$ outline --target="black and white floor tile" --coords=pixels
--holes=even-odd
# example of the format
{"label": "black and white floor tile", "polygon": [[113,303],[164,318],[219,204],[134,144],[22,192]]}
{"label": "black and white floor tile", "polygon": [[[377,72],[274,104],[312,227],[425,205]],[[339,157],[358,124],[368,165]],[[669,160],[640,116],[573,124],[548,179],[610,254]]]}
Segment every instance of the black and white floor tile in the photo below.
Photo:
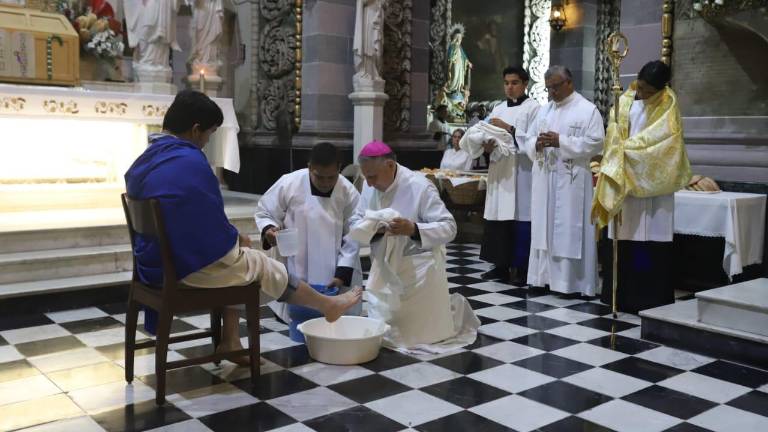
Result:
{"label": "black and white floor tile", "polygon": [[[466,295],[484,324],[475,344],[444,356],[413,357],[386,350],[372,363],[347,367],[313,363],[304,346],[289,340],[286,327],[266,312],[262,321],[262,354],[265,361],[258,391],[252,391],[247,370],[226,362],[182,369],[168,374],[168,402],[163,408],[154,405],[154,357],[151,349],[136,353],[136,378],[130,386],[125,383],[123,366],[124,306],[120,304],[7,319],[0,317],[0,430],[55,431],[281,431],[512,431],[525,432],[616,431],[639,432],[682,431],[749,432],[768,431],[768,372],[673,349],[640,339],[639,318],[628,314],[610,320],[610,309],[595,300],[564,299],[557,295],[479,279],[489,266],[478,259],[478,245],[449,245],[448,271],[451,291]],[[211,352],[205,340],[172,345],[170,360]],[[205,315],[177,317],[172,328],[177,334],[205,327],[210,323]]]}

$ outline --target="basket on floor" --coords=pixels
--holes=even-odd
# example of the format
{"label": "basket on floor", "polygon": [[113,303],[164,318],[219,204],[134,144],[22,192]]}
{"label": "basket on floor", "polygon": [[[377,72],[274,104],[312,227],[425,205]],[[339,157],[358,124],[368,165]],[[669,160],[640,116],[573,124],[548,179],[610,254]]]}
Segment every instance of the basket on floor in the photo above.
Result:
{"label": "basket on floor", "polygon": [[479,189],[480,180],[476,180],[468,182],[455,186],[451,183],[449,179],[441,179],[442,185],[447,192],[452,203],[458,205],[472,205],[481,204],[485,196],[485,191]]}
{"label": "basket on floor", "polygon": [[432,182],[438,190],[441,190],[441,186],[439,181],[435,176],[434,174],[426,174],[426,178]]}

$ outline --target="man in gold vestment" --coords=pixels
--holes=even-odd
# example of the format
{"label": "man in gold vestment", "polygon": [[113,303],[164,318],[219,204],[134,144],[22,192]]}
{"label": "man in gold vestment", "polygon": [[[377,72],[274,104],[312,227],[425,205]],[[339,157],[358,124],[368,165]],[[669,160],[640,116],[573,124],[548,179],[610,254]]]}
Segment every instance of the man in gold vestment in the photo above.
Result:
{"label": "man in gold vestment", "polygon": [[[632,313],[674,302],[674,289],[671,283],[671,261],[674,219],[674,192],[685,187],[692,176],[683,140],[682,123],[675,93],[668,85],[671,75],[669,66],[660,61],[651,61],[642,68],[637,79],[620,98],[618,123],[614,117],[613,108],[606,136],[604,153],[592,206],[592,216],[599,227],[604,227],[618,214],[620,222],[616,230],[619,243],[617,305],[619,310]],[[612,303],[612,256],[601,256],[602,269],[606,269],[603,280],[602,301],[608,304]],[[611,226],[609,233],[612,239],[615,232]]]}

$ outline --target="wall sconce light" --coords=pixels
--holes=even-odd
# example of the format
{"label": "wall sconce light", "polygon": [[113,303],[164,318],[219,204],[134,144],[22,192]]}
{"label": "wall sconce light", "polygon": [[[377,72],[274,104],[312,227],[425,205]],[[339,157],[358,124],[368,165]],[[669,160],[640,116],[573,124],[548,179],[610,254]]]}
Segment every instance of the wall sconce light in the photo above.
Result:
{"label": "wall sconce light", "polygon": [[563,4],[556,5],[552,5],[551,8],[550,20],[549,21],[551,28],[557,32],[563,29],[567,21],[565,13],[565,8]]}

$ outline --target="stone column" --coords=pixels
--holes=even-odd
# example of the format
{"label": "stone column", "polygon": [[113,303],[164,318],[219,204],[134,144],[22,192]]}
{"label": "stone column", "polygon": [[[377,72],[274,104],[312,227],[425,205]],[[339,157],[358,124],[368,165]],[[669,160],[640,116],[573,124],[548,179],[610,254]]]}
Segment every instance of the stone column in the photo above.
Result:
{"label": "stone column", "polygon": [[376,80],[354,79],[353,86],[355,91],[348,96],[354,107],[353,161],[355,160],[364,146],[368,143],[374,140],[383,140],[384,106],[389,97],[384,91],[384,80]]}

